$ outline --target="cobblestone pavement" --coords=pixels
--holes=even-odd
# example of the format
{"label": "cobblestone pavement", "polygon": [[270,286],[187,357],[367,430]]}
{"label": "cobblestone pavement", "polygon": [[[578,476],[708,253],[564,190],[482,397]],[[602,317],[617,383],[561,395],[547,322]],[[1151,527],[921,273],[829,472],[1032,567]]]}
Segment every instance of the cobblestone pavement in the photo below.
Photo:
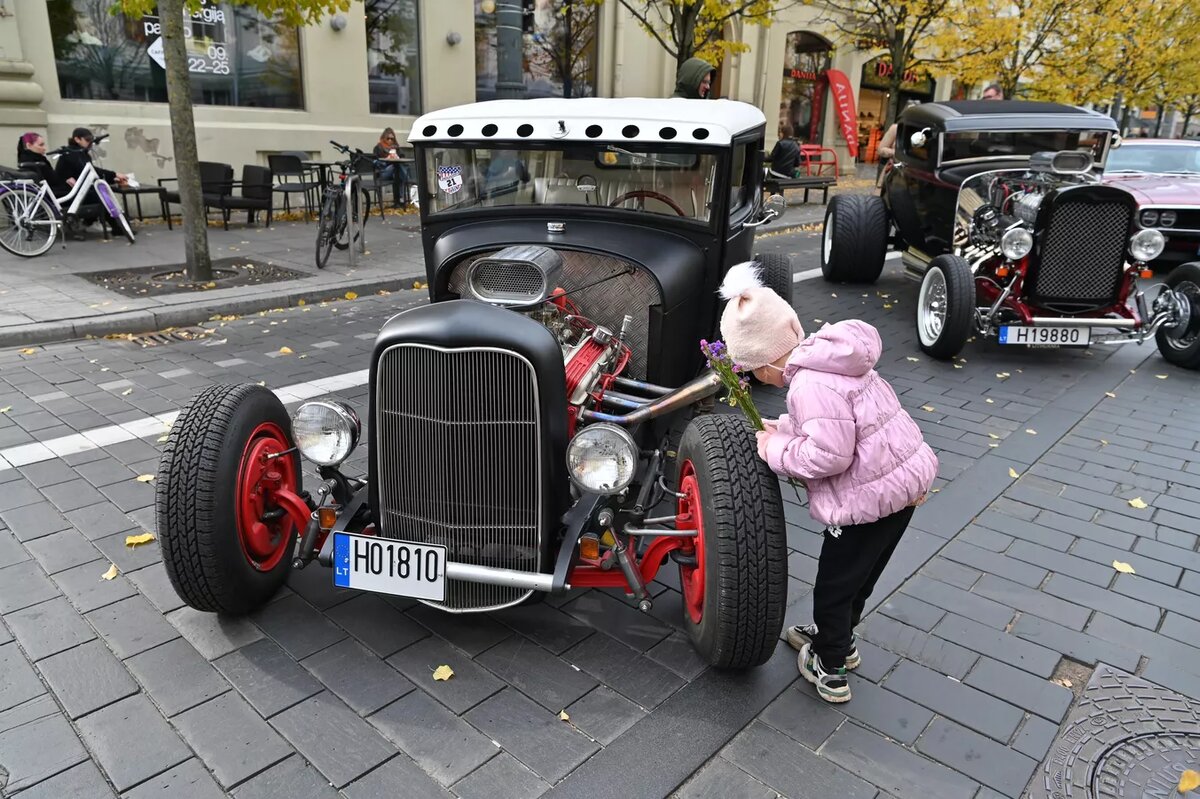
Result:
{"label": "cobblestone pavement", "polygon": [[[1149,348],[1026,351],[975,342],[956,365],[931,362],[915,346],[912,318],[916,289],[891,263],[879,285],[865,288],[798,282],[797,304],[806,327],[857,315],[880,327],[887,348],[880,365],[940,456],[939,492],[922,508],[882,580],[859,635],[864,664],[852,678],[853,702],[837,709],[820,703],[796,673],[794,653],[783,643],[767,665],[748,674],[726,675],[703,667],[681,631],[677,577],[664,569],[648,616],[611,592],[592,590],[486,616],[448,616],[407,600],[334,590],[329,572],[315,565],[293,574],[285,591],[248,618],[224,618],[185,608],[166,580],[156,542],[129,550],[124,536],[154,527],[152,475],[169,415],[199,389],[214,382],[261,381],[290,398],[286,387],[313,384],[366,409],[365,367],[375,331],[390,314],[424,300],[424,292],[406,291],[213,321],[195,341],[93,340],[0,351],[0,786],[15,796],[166,796],[643,797],[1017,797],[1030,783],[1098,663],[1200,698],[1200,551],[1200,423],[1193,417],[1198,376],[1170,368]],[[807,621],[820,539],[803,506],[788,503],[790,623]],[[815,234],[790,234],[763,243],[799,252],[798,273],[812,269]],[[444,663],[456,671],[451,681],[434,682],[430,672]],[[781,394],[761,391],[763,409],[778,412]],[[101,581],[111,563],[121,574]],[[364,451],[350,465],[365,470]]]}

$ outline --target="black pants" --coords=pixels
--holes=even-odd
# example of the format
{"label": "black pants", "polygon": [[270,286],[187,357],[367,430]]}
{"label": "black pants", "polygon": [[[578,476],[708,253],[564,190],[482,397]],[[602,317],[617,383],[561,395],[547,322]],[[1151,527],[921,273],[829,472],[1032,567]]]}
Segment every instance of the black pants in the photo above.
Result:
{"label": "black pants", "polygon": [[915,508],[909,507],[872,523],[842,527],[840,537],[835,537],[826,530],[820,555],[814,593],[814,620],[819,631],[813,640],[813,648],[826,669],[831,670],[842,667],[851,646],[853,628],[859,623],[865,604],[910,522]]}

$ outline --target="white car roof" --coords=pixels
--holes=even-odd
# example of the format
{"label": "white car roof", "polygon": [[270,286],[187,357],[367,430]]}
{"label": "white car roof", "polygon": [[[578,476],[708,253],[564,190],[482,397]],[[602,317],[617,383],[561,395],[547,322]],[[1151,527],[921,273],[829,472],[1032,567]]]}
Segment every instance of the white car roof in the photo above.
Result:
{"label": "white car roof", "polygon": [[667,98],[540,98],[524,100],[495,100],[447,108],[423,115],[414,122],[408,137],[409,142],[450,141],[456,139],[546,142],[551,141],[615,141],[728,145],[734,136],[766,125],[765,115],[756,107],[739,101]]}

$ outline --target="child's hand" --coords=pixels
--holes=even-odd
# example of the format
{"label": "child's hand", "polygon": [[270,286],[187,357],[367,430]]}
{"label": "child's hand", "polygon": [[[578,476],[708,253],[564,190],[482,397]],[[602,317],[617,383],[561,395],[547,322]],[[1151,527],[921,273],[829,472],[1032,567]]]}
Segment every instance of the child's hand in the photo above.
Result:
{"label": "child's hand", "polygon": [[760,458],[765,461],[767,460],[767,443],[773,433],[765,430],[756,432],[757,452]]}
{"label": "child's hand", "polygon": [[779,428],[780,421],[763,418],[762,421],[766,433],[775,433]]}

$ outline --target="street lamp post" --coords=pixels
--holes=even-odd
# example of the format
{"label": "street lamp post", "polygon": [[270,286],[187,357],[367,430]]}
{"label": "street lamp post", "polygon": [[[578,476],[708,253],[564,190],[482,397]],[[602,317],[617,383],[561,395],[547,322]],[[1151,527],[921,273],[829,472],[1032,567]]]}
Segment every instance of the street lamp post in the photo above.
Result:
{"label": "street lamp post", "polygon": [[496,5],[497,54],[497,72],[496,95],[498,99],[518,99],[524,96],[523,65],[523,9],[520,0],[497,0]]}

